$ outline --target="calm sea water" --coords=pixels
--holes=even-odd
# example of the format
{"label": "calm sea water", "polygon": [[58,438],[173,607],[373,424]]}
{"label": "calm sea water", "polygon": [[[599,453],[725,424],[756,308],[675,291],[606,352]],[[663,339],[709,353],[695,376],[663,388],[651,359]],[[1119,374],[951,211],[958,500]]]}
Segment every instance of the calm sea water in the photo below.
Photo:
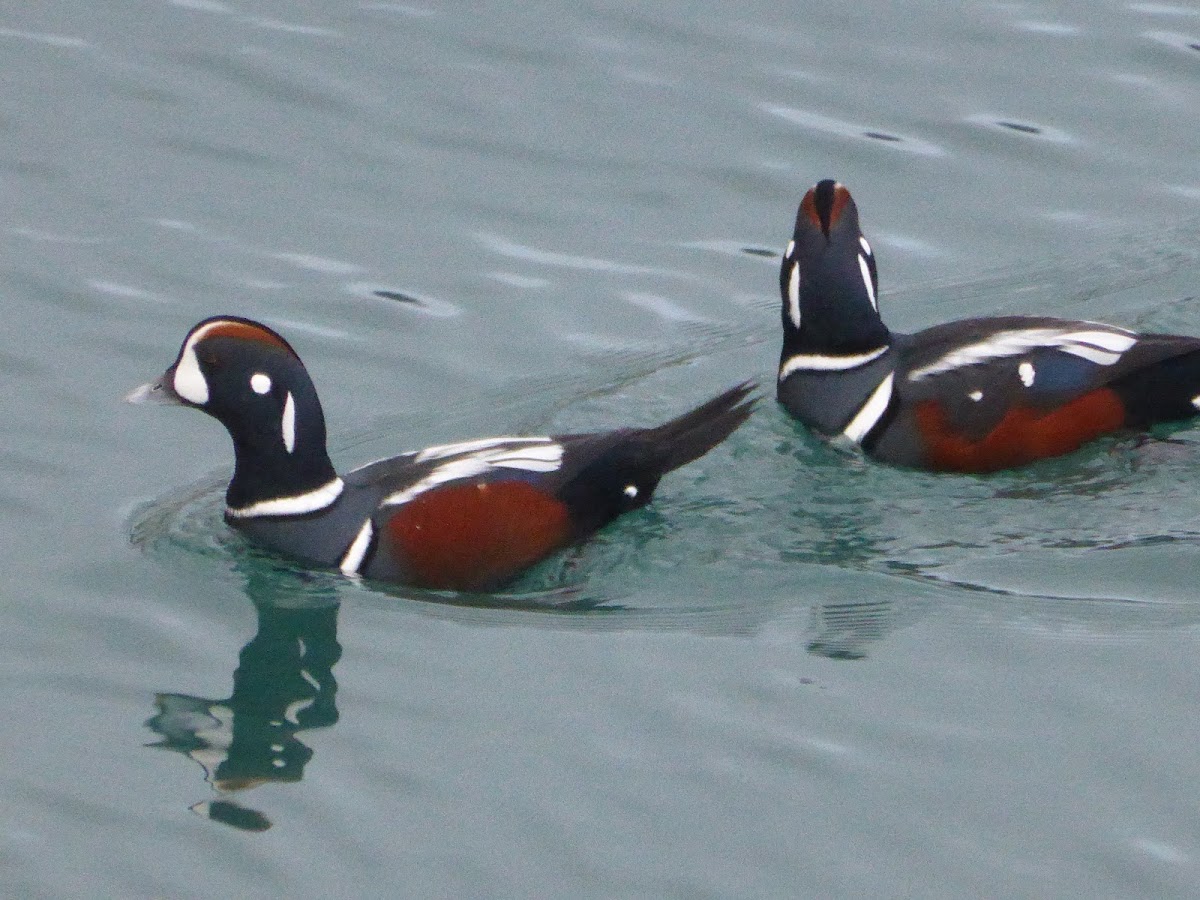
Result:
{"label": "calm sea water", "polygon": [[240,0],[48,1],[0,10],[0,296],[7,324],[0,336],[0,554],[5,573],[0,616],[4,766],[0,781],[0,894],[5,896],[822,897],[1190,897],[1200,893],[1196,698],[1200,692],[1200,432],[1184,428],[1173,443],[1104,442],[1069,458],[987,478],[939,477],[872,466],[825,449],[767,403],[726,446],[664,482],[654,506],[529,575],[507,600],[599,605],[589,611],[501,610],[299,572],[246,546],[220,523],[220,494],[232,460],[225,434],[200,414],[123,406],[122,394],[170,364],[188,326],[219,311],[265,319],[294,341],[323,393],[336,461],[346,466],[429,443],[478,435],[654,423],[751,374],[769,382],[778,351],[777,257],[804,189],[831,176],[853,189],[878,256],[887,321],[901,330],[972,314],[1042,312],[1200,334],[1200,13],[1194,5],[1104,2],[933,4],[465,4]]}

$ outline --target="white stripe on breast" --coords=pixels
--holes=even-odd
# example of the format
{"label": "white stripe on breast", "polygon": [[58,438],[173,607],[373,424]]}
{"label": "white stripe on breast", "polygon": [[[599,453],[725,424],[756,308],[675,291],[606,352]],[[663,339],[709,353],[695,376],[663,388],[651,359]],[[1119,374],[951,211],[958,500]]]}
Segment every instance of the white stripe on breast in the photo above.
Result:
{"label": "white stripe on breast", "polygon": [[368,518],[347,550],[339,565],[340,570],[347,575],[357,574],[360,570],[373,541],[374,533],[374,527],[372,521]]}
{"label": "white stripe on breast", "polygon": [[877,387],[844,429],[842,433],[845,437],[859,445],[880,420],[889,406],[893,393],[894,373],[889,373]]}

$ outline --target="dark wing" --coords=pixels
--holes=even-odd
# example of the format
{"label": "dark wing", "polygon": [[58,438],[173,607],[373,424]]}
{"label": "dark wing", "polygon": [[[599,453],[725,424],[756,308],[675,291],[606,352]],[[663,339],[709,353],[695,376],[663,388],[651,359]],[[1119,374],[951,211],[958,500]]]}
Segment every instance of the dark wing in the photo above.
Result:
{"label": "dark wing", "polygon": [[[1150,375],[1165,364],[1200,350],[1200,339],[1166,335],[1141,335],[1108,325],[1049,318],[1011,317],[959,321],[903,337],[899,344],[903,356],[895,388],[903,401],[912,406],[937,402],[948,426],[967,440],[979,441],[1015,411],[1034,416],[1066,408],[1080,400],[1106,410],[1105,415],[1141,422],[1136,409],[1143,401],[1127,386]],[[1192,361],[1193,378],[1172,386],[1174,419],[1186,414],[1190,399],[1200,392],[1200,367]]]}

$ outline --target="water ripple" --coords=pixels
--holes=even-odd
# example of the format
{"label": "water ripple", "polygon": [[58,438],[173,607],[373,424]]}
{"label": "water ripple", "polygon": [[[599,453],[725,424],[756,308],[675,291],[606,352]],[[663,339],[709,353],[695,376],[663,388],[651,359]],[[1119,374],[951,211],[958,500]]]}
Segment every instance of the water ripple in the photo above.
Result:
{"label": "water ripple", "polygon": [[942,157],[947,155],[947,151],[933,143],[919,139],[890,132],[885,132],[863,125],[792,107],[764,102],[758,104],[758,108],[781,119],[808,129],[841,137],[875,139],[894,149],[923,156]]}
{"label": "water ripple", "polygon": [[477,237],[487,250],[501,256],[549,267],[630,275],[653,275],[693,280],[695,276],[684,272],[632,264],[620,263],[600,258],[569,254],[537,248],[512,241],[498,235],[483,233]]}
{"label": "water ripple", "polygon": [[1022,121],[1012,117],[982,113],[967,116],[964,120],[969,123],[991,127],[1056,143],[1067,144],[1075,143],[1076,139],[1063,130],[1037,123]]}

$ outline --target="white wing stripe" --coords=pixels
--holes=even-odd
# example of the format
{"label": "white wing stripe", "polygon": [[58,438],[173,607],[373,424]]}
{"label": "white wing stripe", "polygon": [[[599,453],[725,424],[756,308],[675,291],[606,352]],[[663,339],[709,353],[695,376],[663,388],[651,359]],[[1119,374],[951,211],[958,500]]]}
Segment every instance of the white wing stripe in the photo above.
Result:
{"label": "white wing stripe", "polygon": [[956,348],[927,365],[913,370],[907,376],[909,381],[915,382],[928,377],[994,359],[1019,355],[1034,349],[1060,350],[1100,365],[1112,365],[1137,342],[1137,335],[1118,328],[1111,331],[1093,330],[1073,331],[1053,328],[1039,328],[999,332],[977,343]]}
{"label": "white wing stripe", "polygon": [[511,444],[515,444],[523,447],[532,444],[553,444],[553,439],[546,437],[510,437],[506,436],[480,439],[468,441],[428,447],[416,454],[414,462],[423,462],[455,455],[466,454]]}
{"label": "white wing stripe", "polygon": [[1118,353],[1123,353],[1137,341],[1137,335],[1123,330],[1115,331],[1092,330],[1088,331],[1073,332],[1064,336],[1065,340],[1080,343],[1091,344]]}
{"label": "white wing stripe", "polygon": [[[468,442],[483,449],[460,458],[448,460],[435,468],[424,477],[408,487],[385,497],[381,506],[401,505],[442,484],[482,475],[497,467],[539,473],[555,472],[561,465],[564,447],[549,438],[528,439],[538,443],[522,443],[515,446],[507,446],[521,439],[505,438]],[[416,456],[417,461],[448,455],[447,447],[464,445],[429,448],[440,452],[432,456],[427,456],[429,449]],[[502,446],[496,446],[496,442],[503,442]]]}

